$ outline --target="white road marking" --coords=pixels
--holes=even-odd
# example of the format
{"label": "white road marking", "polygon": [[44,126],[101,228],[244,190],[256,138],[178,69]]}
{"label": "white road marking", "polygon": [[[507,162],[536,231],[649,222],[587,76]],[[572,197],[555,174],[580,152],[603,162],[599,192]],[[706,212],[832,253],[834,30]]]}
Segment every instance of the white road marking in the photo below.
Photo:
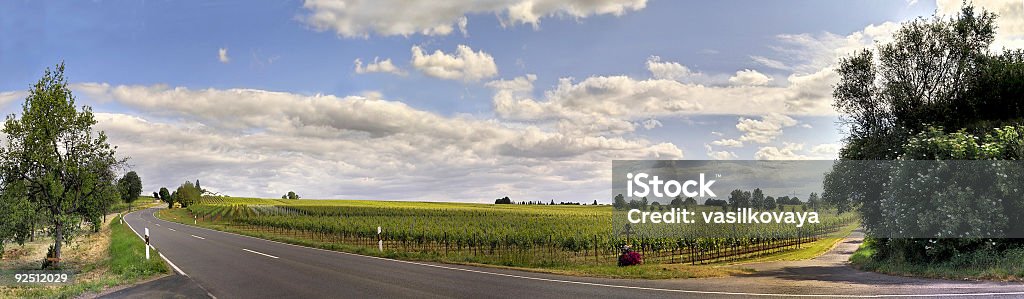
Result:
{"label": "white road marking", "polygon": [[[173,269],[181,275],[185,276],[189,276],[186,273],[179,268],[172,262],[161,253],[158,252],[159,256],[168,264],[172,266]],[[140,239],[145,240],[145,238],[141,235],[131,226],[129,222],[126,221],[125,224],[127,224],[129,227]]]}
{"label": "white road marking", "polygon": [[172,228],[167,228],[172,231],[176,231],[176,230]]}
{"label": "white road marking", "polygon": [[255,251],[243,248],[242,250],[257,254],[265,256],[276,259],[280,258],[272,255],[271,255]]}
{"label": "white road marking", "polygon": [[155,225],[160,226],[162,225],[158,223],[154,223],[156,224]]}
{"label": "white road marking", "polygon": [[198,239],[205,240],[205,238],[194,235],[190,235],[193,237]]}

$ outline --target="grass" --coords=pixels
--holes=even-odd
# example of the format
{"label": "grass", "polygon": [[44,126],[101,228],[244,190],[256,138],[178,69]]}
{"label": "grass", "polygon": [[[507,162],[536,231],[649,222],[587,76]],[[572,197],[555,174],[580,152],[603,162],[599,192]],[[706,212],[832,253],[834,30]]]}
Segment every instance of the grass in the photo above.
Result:
{"label": "grass", "polygon": [[947,261],[935,263],[912,263],[892,258],[881,260],[874,259],[875,250],[870,239],[866,239],[850,258],[851,264],[860,269],[894,275],[933,278],[963,280],[1024,281],[1024,248],[1012,249],[1000,252],[992,251],[979,251],[963,254]]}
{"label": "grass", "polygon": [[839,230],[813,242],[802,244],[799,249],[791,250],[769,255],[762,255],[722,262],[724,264],[741,264],[765,262],[788,261],[794,261],[812,259],[817,257],[828,251],[859,227],[859,222],[855,222],[845,226]]}
{"label": "grass", "polygon": [[[80,238],[101,238],[110,243],[106,254],[98,256],[96,260],[86,261],[77,267],[73,283],[55,286],[6,286],[0,287],[0,298],[74,298],[86,293],[92,293],[99,292],[106,288],[134,283],[161,275],[169,273],[169,269],[159,257],[156,251],[151,252],[151,260],[145,260],[144,244],[142,240],[131,231],[126,224],[122,224],[115,218],[101,232]],[[25,269],[6,269],[10,270],[27,270]]]}
{"label": "grass", "polygon": [[159,256],[159,253],[154,249],[150,251],[151,257],[148,261],[145,258],[145,249],[144,242],[125,224],[118,223],[111,223],[111,245],[109,249],[111,271],[119,276],[122,280],[131,281],[153,276],[153,275],[170,273],[168,267]]}

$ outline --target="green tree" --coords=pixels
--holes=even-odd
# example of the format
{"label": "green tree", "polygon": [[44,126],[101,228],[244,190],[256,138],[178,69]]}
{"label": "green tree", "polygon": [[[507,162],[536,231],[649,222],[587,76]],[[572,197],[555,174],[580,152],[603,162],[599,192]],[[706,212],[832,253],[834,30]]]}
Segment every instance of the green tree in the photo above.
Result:
{"label": "green tree", "polygon": [[293,191],[289,191],[283,198],[295,200],[300,199],[300,196],[298,195]]}
{"label": "green tree", "polygon": [[161,187],[159,191],[159,196],[161,200],[168,204],[168,209],[174,208],[173,207],[174,200],[169,190],[165,187]]}
{"label": "green tree", "polygon": [[615,196],[613,200],[613,204],[612,204],[614,209],[623,209],[627,206],[627,202],[625,200],[623,194],[619,194]]}
{"label": "green tree", "polygon": [[183,209],[193,204],[198,202],[200,198],[200,193],[199,189],[194,186],[190,181],[186,181],[186,182],[179,186],[176,190],[172,196],[176,202],[180,204]]}
{"label": "green tree", "polygon": [[777,203],[775,198],[771,196],[767,196],[764,201],[763,204],[763,208],[768,211],[774,210],[776,207]]}
{"label": "green tree", "polygon": [[752,208],[756,209],[761,210],[759,209],[764,209],[764,204],[765,196],[762,190],[758,188],[755,188],[751,194],[750,203]]}
{"label": "green tree", "polygon": [[680,197],[682,196],[677,195],[676,197],[671,200],[670,205],[672,207],[682,207],[684,203],[682,198]]}
{"label": "green tree", "polygon": [[118,190],[122,201],[129,204],[129,211],[131,211],[131,203],[141,196],[142,188],[142,184],[141,179],[135,171],[130,171],[118,180]]}
{"label": "green tree", "polygon": [[[41,79],[33,86],[25,100],[20,119],[14,114],[8,116],[2,130],[7,136],[6,146],[0,149],[0,173],[4,195],[0,199],[17,202],[26,201],[50,227],[54,241],[52,257],[60,259],[64,243],[70,242],[78,232],[79,224],[84,221],[98,228],[103,213],[117,198],[116,194],[114,169],[124,165],[125,160],[115,158],[115,147],[109,146],[105,132],[92,130],[96,122],[91,107],[83,106],[80,111],[75,105],[75,100],[64,76],[65,65],[61,63],[53,70],[47,69]],[[24,219],[12,219],[18,223]]]}

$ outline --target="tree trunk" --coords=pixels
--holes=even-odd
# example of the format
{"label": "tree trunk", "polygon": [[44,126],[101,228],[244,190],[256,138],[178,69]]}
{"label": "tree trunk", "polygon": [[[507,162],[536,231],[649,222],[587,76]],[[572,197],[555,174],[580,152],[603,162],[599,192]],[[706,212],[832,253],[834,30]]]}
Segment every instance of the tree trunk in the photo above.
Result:
{"label": "tree trunk", "polygon": [[63,242],[63,223],[58,220],[55,224],[55,242],[54,246],[53,257],[58,260],[51,265],[53,266],[58,266],[61,255],[61,251]]}

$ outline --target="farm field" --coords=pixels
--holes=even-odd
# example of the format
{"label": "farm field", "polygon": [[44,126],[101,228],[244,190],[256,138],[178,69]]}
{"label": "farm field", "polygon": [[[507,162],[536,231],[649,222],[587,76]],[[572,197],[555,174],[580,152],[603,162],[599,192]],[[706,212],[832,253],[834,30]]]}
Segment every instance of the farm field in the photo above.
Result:
{"label": "farm field", "polygon": [[[723,276],[738,271],[717,266],[737,262],[748,262],[780,256],[812,257],[857,226],[854,214],[839,216],[823,211],[822,224],[804,227],[799,235],[792,231],[765,231],[763,237],[725,238],[673,238],[646,236],[642,234],[614,236],[612,226],[612,206],[542,205],[505,205],[453,203],[338,200],[290,200],[220,197],[205,197],[201,202],[187,208],[162,211],[159,215],[164,219],[296,244],[335,250],[403,259],[522,268],[554,273],[609,277],[669,278]],[[628,245],[644,255],[645,265],[641,267],[616,267],[617,258],[622,245]],[[698,205],[698,209],[720,209]]]}

